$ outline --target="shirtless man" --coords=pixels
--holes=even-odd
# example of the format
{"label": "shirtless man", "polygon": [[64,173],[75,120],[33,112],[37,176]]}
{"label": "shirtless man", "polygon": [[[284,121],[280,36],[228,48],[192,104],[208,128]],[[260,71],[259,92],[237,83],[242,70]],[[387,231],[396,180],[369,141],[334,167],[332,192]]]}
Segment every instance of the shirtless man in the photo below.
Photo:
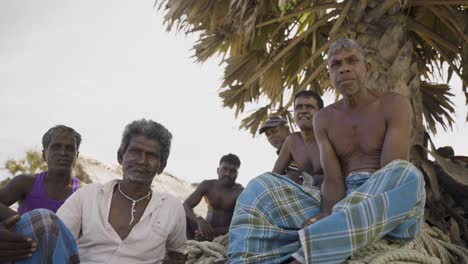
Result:
{"label": "shirtless man", "polygon": [[65,199],[78,189],[79,185],[79,179],[72,177],[72,170],[78,157],[81,140],[81,135],[71,128],[63,125],[59,125],[49,129],[43,136],[42,141],[43,148],[42,153],[44,161],[47,163],[48,170],[35,175],[24,174],[13,177],[11,181],[0,189],[0,203],[9,206],[19,201],[18,213],[23,213],[39,208],[44,208],[56,212],[60,206],[64,203]]}
{"label": "shirtless man", "polygon": [[[303,226],[308,228],[301,233],[309,235],[311,249],[316,248],[322,243],[319,237],[332,232],[346,234],[335,223],[346,217],[348,222],[347,235],[337,236],[337,241],[355,241],[347,246],[341,245],[340,253],[335,249],[324,249],[323,251],[309,252],[308,260],[319,259],[325,260],[324,253],[337,261],[341,256],[343,261],[355,250],[387,234],[396,237],[411,239],[417,234],[422,220],[425,197],[422,174],[408,162],[410,146],[410,124],[411,107],[408,100],[402,96],[392,93],[379,93],[368,90],[367,81],[370,66],[366,61],[362,47],[355,40],[344,39],[333,43],[328,52],[328,72],[331,83],[342,95],[342,99],[318,112],[314,118],[314,126],[320,154],[320,159],[325,175],[322,187],[322,199],[320,213],[306,220]],[[372,213],[357,206],[351,207],[346,203],[357,203],[361,198],[367,207],[373,209]],[[346,196],[353,196],[354,192],[364,193],[340,203]],[[407,204],[401,205],[402,199],[406,194],[410,199],[403,198]],[[356,230],[369,230],[361,234]],[[381,198],[387,202],[383,207]],[[295,260],[291,263],[302,263],[296,260]],[[294,259],[300,255],[293,255]]]}
{"label": "shirtless man", "polygon": [[[218,180],[205,180],[199,184],[195,191],[184,201],[184,206],[188,221],[188,224],[192,226],[195,231],[193,235],[189,232],[189,237],[194,236],[195,239],[200,241],[205,240],[211,241],[214,237],[228,233],[230,224],[237,198],[243,189],[242,185],[235,182],[238,175],[238,170],[240,166],[240,160],[235,154],[229,154],[221,157],[217,170]],[[193,208],[197,206],[203,197],[208,205],[208,211],[206,219],[195,215]]]}
{"label": "shirtless man", "polygon": [[330,214],[333,206],[345,196],[345,178],[353,172],[366,172],[373,173],[396,159],[409,160],[410,138],[410,123],[411,107],[408,100],[401,96],[394,93],[381,94],[371,91],[367,87],[367,79],[370,67],[366,60],[362,48],[355,42],[351,40],[344,40],[336,43],[335,49],[329,49],[328,72],[331,83],[342,95],[343,99],[325,108],[317,114],[314,120],[322,164],[325,174],[322,190],[323,197],[321,214],[308,221],[313,222]]}
{"label": "shirtless man", "polygon": [[315,137],[312,121],[315,113],[323,107],[323,101],[319,95],[311,91],[300,91],[295,95],[294,104],[294,118],[301,131],[291,134],[286,140],[282,147],[278,158],[272,171],[279,174],[284,174],[288,166],[294,160],[302,176],[288,177],[301,185],[305,175],[310,175],[305,180],[309,181],[308,185],[320,186],[323,178],[323,174],[320,163],[319,152],[318,146]]}

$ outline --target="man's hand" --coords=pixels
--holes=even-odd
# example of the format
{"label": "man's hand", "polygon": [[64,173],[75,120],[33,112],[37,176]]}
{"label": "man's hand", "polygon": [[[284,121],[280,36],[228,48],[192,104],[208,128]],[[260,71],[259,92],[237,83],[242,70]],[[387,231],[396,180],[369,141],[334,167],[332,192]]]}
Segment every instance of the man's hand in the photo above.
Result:
{"label": "man's hand", "polygon": [[214,236],[209,236],[205,235],[202,231],[198,230],[196,230],[194,234],[195,234],[194,238],[196,239],[194,240],[201,241],[212,241],[214,238]]}
{"label": "man's hand", "polygon": [[214,236],[213,228],[211,226],[206,220],[200,217],[197,219],[198,225],[198,229],[199,230],[195,231],[195,239],[199,241],[205,240],[209,240],[209,241],[213,240]]}
{"label": "man's hand", "polygon": [[289,170],[286,174],[286,177],[292,180],[297,183],[297,184],[302,185],[303,181],[303,179],[298,171]]}
{"label": "man's hand", "polygon": [[33,252],[35,252],[37,244],[32,239],[15,233],[16,223],[21,219],[20,215],[15,215],[11,217],[0,223],[0,261],[10,261],[22,259],[31,257]]}
{"label": "man's hand", "polygon": [[303,223],[302,228],[304,228],[316,222],[325,217],[329,216],[329,214],[328,213],[324,213],[322,212],[313,217],[308,219]]}
{"label": "man's hand", "polygon": [[194,239],[197,241],[210,241],[201,231],[197,230],[194,233]]}

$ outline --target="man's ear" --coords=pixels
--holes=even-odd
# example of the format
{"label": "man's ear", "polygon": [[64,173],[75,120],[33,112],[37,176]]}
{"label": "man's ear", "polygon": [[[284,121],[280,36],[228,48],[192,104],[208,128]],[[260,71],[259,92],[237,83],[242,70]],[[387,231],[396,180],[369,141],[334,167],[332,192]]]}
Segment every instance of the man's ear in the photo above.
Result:
{"label": "man's ear", "polygon": [[46,161],[45,152],[45,150],[42,150],[42,155],[43,161]]}
{"label": "man's ear", "polygon": [[117,159],[119,164],[122,165],[122,159],[123,161],[122,156],[119,150],[117,154]]}
{"label": "man's ear", "polygon": [[162,162],[157,173],[158,175],[162,173],[164,170],[167,164],[167,162],[163,163]]}

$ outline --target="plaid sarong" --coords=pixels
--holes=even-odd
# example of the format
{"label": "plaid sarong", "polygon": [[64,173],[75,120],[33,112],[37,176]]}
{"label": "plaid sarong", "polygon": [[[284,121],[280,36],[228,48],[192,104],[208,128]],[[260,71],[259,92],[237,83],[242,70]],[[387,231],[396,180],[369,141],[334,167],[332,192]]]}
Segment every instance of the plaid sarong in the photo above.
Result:
{"label": "plaid sarong", "polygon": [[57,264],[65,263],[69,264],[80,263],[77,247],[74,237],[65,225],[52,211],[45,209],[37,209],[27,213],[22,216],[20,221],[16,225],[16,232],[31,238],[37,242],[37,248],[31,258],[15,261],[15,263],[46,263]]}
{"label": "plaid sarong", "polygon": [[229,233],[228,263],[281,263],[288,260],[293,256],[303,263],[342,263],[358,249],[384,237],[401,239],[408,241],[414,238],[418,232],[423,221],[423,213],[425,198],[423,176],[410,162],[396,160],[373,174],[355,174],[346,179],[347,196],[333,207],[333,214],[301,230],[302,222],[320,212],[320,203],[316,191],[305,189],[283,176],[271,173],[266,173],[252,180],[238,198]]}

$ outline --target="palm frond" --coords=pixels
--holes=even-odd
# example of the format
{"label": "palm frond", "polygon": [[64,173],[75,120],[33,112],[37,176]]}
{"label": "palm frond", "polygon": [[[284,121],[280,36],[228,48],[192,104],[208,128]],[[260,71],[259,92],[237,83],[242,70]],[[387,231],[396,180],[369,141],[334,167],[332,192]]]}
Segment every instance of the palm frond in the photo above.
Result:
{"label": "palm frond", "polygon": [[[462,79],[462,88],[468,102],[468,0],[391,0],[387,1],[323,0],[308,0],[286,1],[278,6],[278,1],[262,0],[253,1],[249,0],[216,1],[211,0],[160,0],[159,10],[164,10],[164,20],[169,30],[174,29],[188,33],[195,32],[200,36],[194,47],[196,60],[200,62],[219,55],[225,58],[224,80],[219,94],[223,102],[223,106],[235,109],[236,117],[245,110],[247,105],[257,102],[262,95],[271,101],[268,105],[270,111],[275,107],[286,116],[292,103],[292,94],[303,89],[312,89],[321,93],[331,89],[326,72],[326,51],[334,40],[341,37],[355,38],[365,47],[369,60],[374,63],[373,87],[380,87],[398,79],[398,87],[406,87],[417,73],[421,79],[433,82],[439,77],[445,76],[448,83],[454,74]],[[422,82],[420,88],[424,106],[423,114],[428,128],[434,132],[437,122],[446,130],[452,126],[453,104],[449,101],[450,94],[447,86],[441,86]],[[259,123],[251,119],[243,119],[241,127],[252,130]],[[405,60],[400,62],[406,69],[395,70],[396,56]],[[249,117],[260,117],[265,111],[265,106]],[[406,53],[401,56],[401,47],[408,42]],[[412,82],[412,90],[416,83]]]}
{"label": "palm frond", "polygon": [[251,114],[247,117],[242,120],[241,123],[240,128],[243,129],[249,129],[252,135],[255,135],[258,130],[261,123],[262,121],[266,119],[268,115],[268,111],[270,107],[271,106],[267,105],[259,109]]}
{"label": "palm frond", "polygon": [[450,88],[447,84],[433,84],[426,82],[421,82],[420,89],[422,97],[423,107],[423,113],[427,124],[427,128],[434,134],[436,133],[436,123],[440,123],[445,130],[452,127],[454,121],[451,115],[454,111],[453,102],[448,98],[454,95],[449,92]]}

